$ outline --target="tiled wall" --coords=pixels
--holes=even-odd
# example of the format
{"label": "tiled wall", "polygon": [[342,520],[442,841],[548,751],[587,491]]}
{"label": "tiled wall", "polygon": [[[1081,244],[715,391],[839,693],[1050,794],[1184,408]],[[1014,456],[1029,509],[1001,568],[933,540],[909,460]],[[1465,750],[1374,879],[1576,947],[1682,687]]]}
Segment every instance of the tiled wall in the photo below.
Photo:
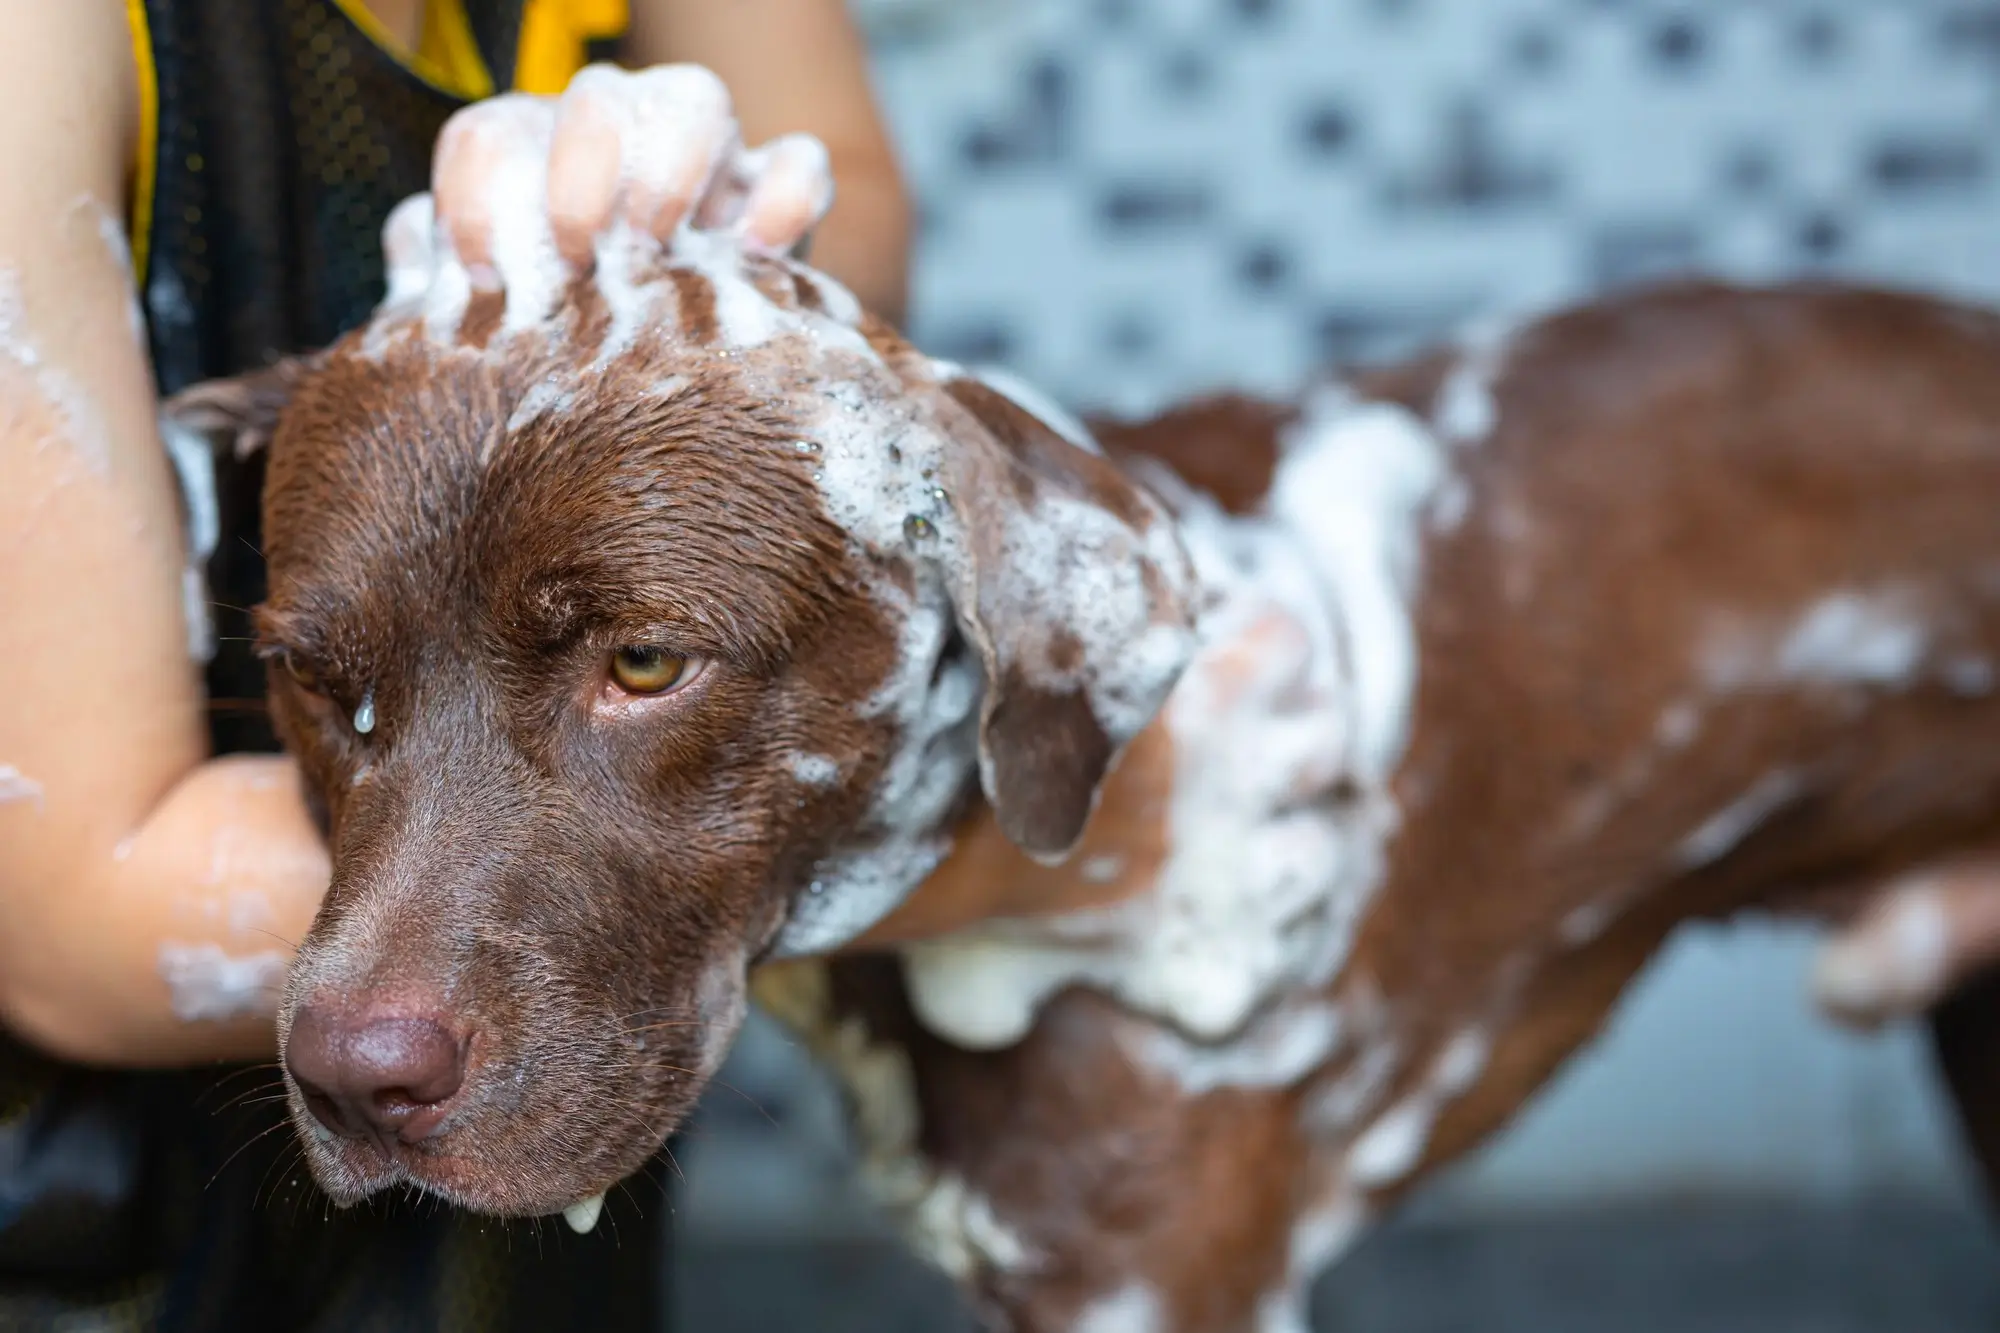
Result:
{"label": "tiled wall", "polygon": [[[1940,0],[870,0],[882,94],[904,148],[925,216],[913,333],[940,355],[1006,362],[1077,404],[1138,410],[1214,384],[1281,389],[1325,361],[1391,356],[1478,313],[1528,307],[1674,271],[1700,271],[1758,280],[1823,272],[2000,299],[2000,3]],[[1799,998],[1806,946],[1798,937],[1762,930],[1690,937],[1641,985],[1607,1041],[1459,1185],[1456,1197],[1506,1201],[1725,1182],[1825,1193],[1948,1187],[1957,1164],[1914,1033],[1856,1042],[1820,1028]],[[771,1127],[726,1093],[696,1202],[792,1208],[802,1160],[772,1151]],[[774,1043],[753,1039],[731,1078],[762,1102],[811,1106]],[[823,1106],[795,1121],[794,1143],[822,1144],[828,1120]]]}

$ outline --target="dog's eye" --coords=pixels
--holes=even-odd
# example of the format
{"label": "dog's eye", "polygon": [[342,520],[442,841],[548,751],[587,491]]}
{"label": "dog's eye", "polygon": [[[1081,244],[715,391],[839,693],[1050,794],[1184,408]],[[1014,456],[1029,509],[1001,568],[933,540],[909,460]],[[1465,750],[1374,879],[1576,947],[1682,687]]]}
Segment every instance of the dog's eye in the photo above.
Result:
{"label": "dog's eye", "polygon": [[321,681],[318,672],[312,663],[295,653],[285,652],[280,655],[279,660],[286,673],[297,686],[310,693],[319,693],[321,689]]}
{"label": "dog's eye", "polygon": [[673,655],[664,649],[649,645],[628,645],[618,649],[612,658],[611,675],[617,685],[629,693],[640,695],[662,694],[687,683],[696,673],[698,664],[692,659]]}

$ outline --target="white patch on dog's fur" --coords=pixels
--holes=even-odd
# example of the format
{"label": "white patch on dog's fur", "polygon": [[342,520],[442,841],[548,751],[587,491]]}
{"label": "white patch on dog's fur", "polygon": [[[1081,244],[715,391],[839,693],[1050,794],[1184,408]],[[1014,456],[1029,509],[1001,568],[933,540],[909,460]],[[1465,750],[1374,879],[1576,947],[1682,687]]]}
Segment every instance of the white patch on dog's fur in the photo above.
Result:
{"label": "white patch on dog's fur", "polygon": [[159,945],[158,971],[169,988],[174,1015],[185,1022],[216,1021],[275,1013],[289,961],[285,953],[274,950],[233,956],[216,944],[167,941]]}
{"label": "white patch on dog's fur", "polygon": [[[1113,907],[1037,920],[987,922],[950,937],[915,943],[905,953],[913,1004],[927,1025],[956,1043],[985,1049],[1019,1040],[1048,996],[1069,983],[1097,986],[1203,1043],[1226,1040],[1274,993],[1330,983],[1385,872],[1385,848],[1397,821],[1387,784],[1403,748],[1417,669],[1411,616],[1424,514],[1447,474],[1445,449],[1405,410],[1328,391],[1287,441],[1263,515],[1238,520],[1191,493],[1176,497],[1183,540],[1214,600],[1199,626],[1208,645],[1229,645],[1275,612],[1296,631],[1291,642],[1270,648],[1248,687],[1232,698],[1197,656],[1165,710],[1178,754],[1168,856],[1152,891]],[[1343,785],[1351,797],[1327,799]]]}

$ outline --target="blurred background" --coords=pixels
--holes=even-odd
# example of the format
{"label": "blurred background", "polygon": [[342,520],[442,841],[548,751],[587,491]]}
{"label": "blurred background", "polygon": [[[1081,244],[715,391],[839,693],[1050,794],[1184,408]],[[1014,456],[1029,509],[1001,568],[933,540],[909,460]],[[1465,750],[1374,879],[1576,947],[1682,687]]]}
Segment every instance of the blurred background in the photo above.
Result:
{"label": "blurred background", "polygon": [[[1698,272],[1755,280],[1828,273],[2000,302],[2000,2],[1931,0],[856,0],[874,41],[879,83],[924,212],[912,332],[934,354],[1007,364],[1077,406],[1139,412],[1214,385],[1283,391],[1319,366],[1394,358],[1480,314],[1523,310],[1673,273]],[[1977,1206],[1920,1032],[1846,1037],[1820,1024],[1803,999],[1809,935],[1755,922],[1685,933],[1629,996],[1611,1031],[1499,1140],[1338,1267],[1318,1295],[1320,1329],[1867,1333],[1937,1333],[2000,1329],[2000,1250]],[[839,1108],[785,1040],[759,1025],[744,1040],[681,1153],[679,1327],[695,1330],[945,1330],[963,1327],[944,1286],[904,1258],[846,1181]]]}

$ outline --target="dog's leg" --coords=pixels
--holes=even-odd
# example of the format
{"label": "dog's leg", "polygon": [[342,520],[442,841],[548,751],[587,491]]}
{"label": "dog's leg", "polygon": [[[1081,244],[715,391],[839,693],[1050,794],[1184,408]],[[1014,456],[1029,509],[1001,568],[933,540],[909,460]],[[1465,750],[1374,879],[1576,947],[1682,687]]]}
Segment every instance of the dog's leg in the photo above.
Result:
{"label": "dog's leg", "polygon": [[1954,1101],[1964,1138],[1982,1173],[1989,1205],[2000,1210],[2000,967],[1993,967],[1974,977],[1931,1012],[1930,1022],[1934,1053]]}

